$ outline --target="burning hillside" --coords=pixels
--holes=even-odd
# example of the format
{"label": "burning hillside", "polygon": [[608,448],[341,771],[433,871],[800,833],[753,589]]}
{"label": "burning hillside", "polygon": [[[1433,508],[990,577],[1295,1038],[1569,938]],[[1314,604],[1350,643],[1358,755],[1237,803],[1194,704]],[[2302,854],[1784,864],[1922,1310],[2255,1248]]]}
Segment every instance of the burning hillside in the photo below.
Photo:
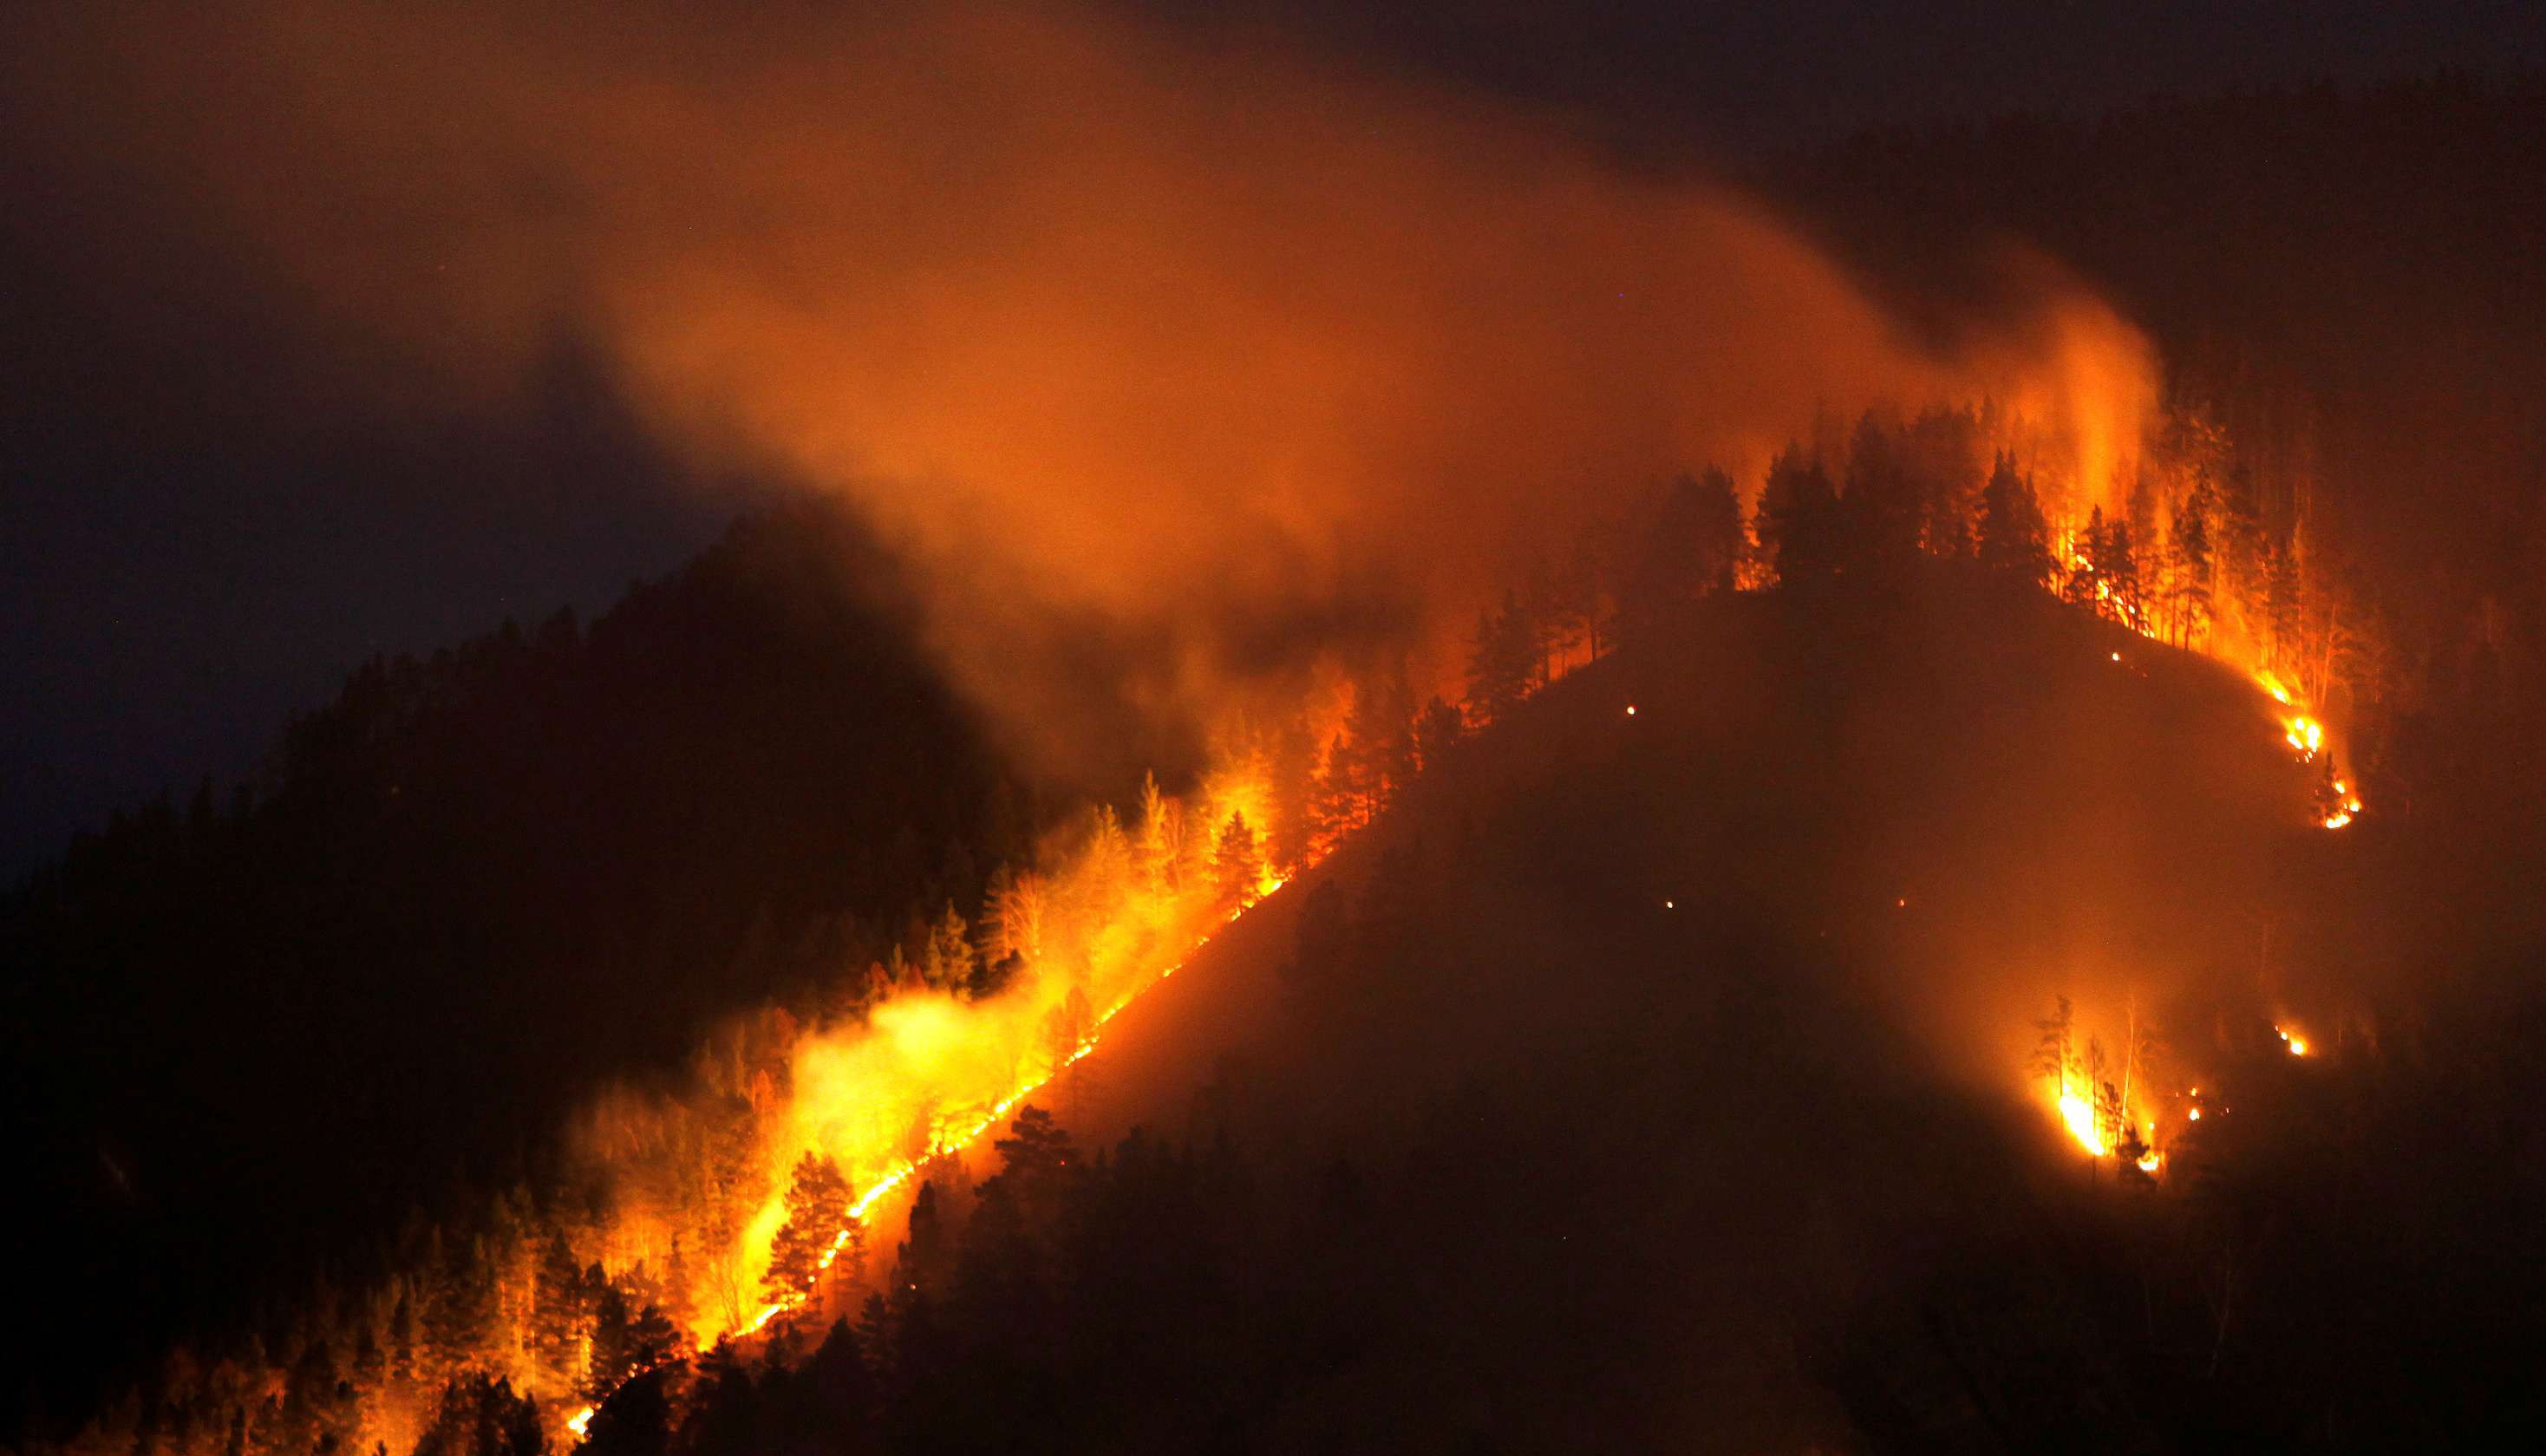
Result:
{"label": "burning hillside", "polygon": [[[1616,156],[1545,116],[1065,6],[786,13],[766,26],[361,5],[60,24],[42,61],[3,61],[47,166],[94,169],[159,201],[205,269],[248,279],[273,331],[401,367],[313,374],[312,397],[427,416],[519,392],[562,332],[667,459],[837,506],[858,539],[736,552],[584,630],[569,616],[432,659],[377,663],[286,740],[269,794],[157,814],[26,897],[73,1027],[119,1016],[83,955],[183,958],[192,925],[224,927],[222,974],[149,1014],[173,1085],[224,1050],[191,1031],[208,1004],[282,1041],[391,981],[293,1098],[400,1075],[402,1018],[448,1076],[514,1090],[500,1037],[552,1056],[574,1111],[515,1118],[501,1089],[417,1159],[462,1165],[438,1203],[385,1127],[347,1178],[412,1218],[305,1251],[308,1291],[226,1303],[194,1343],[99,1358],[140,1372],[72,1442],[115,1452],[732,1452],[781,1448],[1345,1447],[1909,1443],[2041,1445],[2081,1428],[2188,1438],[2188,1368],[2262,1407],[2336,1383],[2276,1368],[2243,1302],[2257,1263],[2286,1311],[2315,1313],[2248,1179],[2347,1211],[2382,1092],[2355,1076],[2424,1029],[2360,990],[2369,884],[2419,803],[2398,758],[2433,762],[2429,686],[2518,675],[2497,605],[2434,628],[2359,571],[2306,430],[2204,387],[2090,286],[2038,259],[1997,260],[1962,308],[1886,295],[1743,190]],[[182,1225],[116,1123],[223,1166],[219,1189],[262,1194],[204,1109],[140,1083],[57,1135],[112,1208]],[[573,990],[447,1020],[446,986],[529,979],[569,965]],[[733,969],[657,988],[667,959]],[[131,100],[115,127],[76,127],[104,95]],[[208,145],[158,108],[219,119]],[[2363,1252],[2343,1223],[2310,1258]]]}

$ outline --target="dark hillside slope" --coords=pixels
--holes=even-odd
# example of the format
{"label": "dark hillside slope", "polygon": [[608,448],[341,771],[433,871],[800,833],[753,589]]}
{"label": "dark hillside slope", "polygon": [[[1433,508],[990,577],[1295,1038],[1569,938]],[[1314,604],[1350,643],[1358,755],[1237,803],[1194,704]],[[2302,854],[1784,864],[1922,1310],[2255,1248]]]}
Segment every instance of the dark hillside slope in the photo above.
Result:
{"label": "dark hillside slope", "polygon": [[1031,839],[1016,782],[919,649],[887,561],[839,512],[809,504],[748,520],[679,574],[638,588],[587,629],[563,616],[532,631],[504,630],[427,660],[374,660],[355,673],[336,702],[296,724],[254,795],[151,807],[83,841],[0,905],[0,962],[6,962],[7,1136],[23,1177],[49,1194],[24,1210],[31,1246],[46,1250],[45,1328],[12,1322],[12,1370],[41,1376],[48,1359],[91,1378],[183,1332],[228,1332],[267,1299],[289,1308],[316,1270],[392,1234],[413,1204],[450,1195],[461,1170],[479,1193],[537,1175],[542,1143],[596,1083],[675,1061],[718,1016],[770,997],[790,998],[883,953],[913,916],[976,899],[983,875]]}
{"label": "dark hillside slope", "polygon": [[2269,1013],[2251,988],[2250,911],[2297,894],[2312,857],[2340,850],[2302,816],[2304,779],[2250,686],[2213,664],[2142,644],[2048,603],[1934,580],[1887,602],[1774,596],[1721,601],[1687,637],[1578,672],[1491,730],[1342,855],[1258,907],[1113,1025],[1102,1050],[1045,1097],[1083,1141],[1104,1147],[1137,1122],[1197,1143],[1202,1187],[1146,1205],[1157,1143],[1128,1144],[1044,1254],[1017,1254],[1005,1211],[942,1278],[947,1195],[903,1267],[931,1300],[930,1352],[881,1417],[908,1449],[1616,1450],[2159,1443],[2190,1431],[2143,1386],[2163,1351],[2103,1328],[2101,1220],[2116,1210],[2171,1219],[2196,1185],[2121,1189],[2070,1153],[2022,1069],[2053,996],[2137,990],[2152,1019],[2171,1016],[2185,1076],[2244,1068]]}

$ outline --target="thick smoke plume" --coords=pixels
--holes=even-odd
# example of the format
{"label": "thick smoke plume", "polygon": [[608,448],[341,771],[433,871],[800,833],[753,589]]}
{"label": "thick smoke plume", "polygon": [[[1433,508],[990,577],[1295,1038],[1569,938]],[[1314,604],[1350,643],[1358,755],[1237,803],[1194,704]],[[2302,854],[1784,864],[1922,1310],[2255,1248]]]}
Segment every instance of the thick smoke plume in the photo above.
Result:
{"label": "thick smoke plume", "polygon": [[1830,259],[1728,189],[1622,172],[1552,120],[1326,66],[1274,48],[1208,48],[1088,12],[1002,7],[757,8],[710,22],[606,5],[501,9],[328,4],[198,16],[101,10],[66,16],[11,83],[66,149],[128,171],[201,253],[349,362],[346,385],[440,404],[513,389],[562,333],[598,347],[648,423],[713,471],[745,469],[849,493],[921,568],[938,642],[963,681],[1049,771],[1120,774],[1100,729],[1126,718],[1192,728],[1252,693],[1294,693],[1310,657],[1407,651],[1436,678],[1482,594],[1517,577],[1531,553],[1675,471],[1720,462],[1751,490],[1772,452],[1873,403],[1990,398],[2032,419],[2089,491],[2100,491],[2155,391],[2143,341],[2094,300],[2060,287],[1941,347],[1913,340]]}

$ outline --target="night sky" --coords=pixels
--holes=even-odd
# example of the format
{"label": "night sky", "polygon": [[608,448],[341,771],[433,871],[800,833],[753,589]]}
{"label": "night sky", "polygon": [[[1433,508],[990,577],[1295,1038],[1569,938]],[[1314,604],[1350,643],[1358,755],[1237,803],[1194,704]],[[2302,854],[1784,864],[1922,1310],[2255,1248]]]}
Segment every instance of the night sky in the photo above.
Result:
{"label": "night sky", "polygon": [[[264,306],[255,285],[221,266],[145,181],[29,144],[19,99],[0,92],[0,293],[10,340],[0,358],[0,466],[8,482],[0,550],[0,872],[20,872],[111,808],[211,775],[238,778],[292,711],[320,702],[343,672],[371,651],[425,650],[511,618],[605,606],[632,577],[663,572],[704,543],[753,494],[749,482],[697,480],[657,454],[566,321],[528,389],[465,402],[396,405],[341,382],[402,369],[393,351]],[[1231,43],[1270,31],[1359,67],[1538,102],[1642,159],[1731,161],[1870,125],[2019,107],[2094,110],[2151,95],[2467,69],[2496,75],[2546,63],[2546,18],[2519,2],[2405,7],[2377,3],[1855,6],[1270,3],[1179,4],[1149,7]],[[21,17],[24,55],[42,56],[49,20]],[[140,124],[183,130],[192,119],[167,114]]]}

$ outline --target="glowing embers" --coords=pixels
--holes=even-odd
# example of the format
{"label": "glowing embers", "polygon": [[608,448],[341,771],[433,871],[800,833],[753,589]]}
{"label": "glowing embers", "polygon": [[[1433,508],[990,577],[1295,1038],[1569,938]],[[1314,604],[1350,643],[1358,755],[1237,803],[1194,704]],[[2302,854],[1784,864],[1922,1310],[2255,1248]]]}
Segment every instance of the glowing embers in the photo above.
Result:
{"label": "glowing embers", "polygon": [[2302,761],[2313,761],[2325,746],[2325,729],[2320,722],[2302,712],[2285,721],[2285,740],[2300,754]]}
{"label": "glowing embers", "polygon": [[2329,751],[2330,736],[2323,723],[2301,707],[2291,691],[2267,670],[2256,670],[2252,676],[2259,687],[2280,706],[2296,710],[2280,719],[2285,742],[2302,764],[2324,760],[2311,814],[2323,828],[2335,831],[2349,825],[2363,811],[2363,802],[2347,782],[2334,774],[2336,765]]}
{"label": "glowing embers", "polygon": [[2310,1044],[2305,1037],[2279,1025],[2275,1025],[2274,1031],[2292,1057],[2305,1057],[2311,1054]]}
{"label": "glowing embers", "polygon": [[[2282,720],[2285,740],[2303,761],[2312,761],[2325,748],[2326,732],[2321,722],[2302,710]],[[2280,706],[2297,710],[2298,705],[2291,691],[2268,670],[2257,670],[2253,675],[2257,685]]]}
{"label": "glowing embers", "polygon": [[596,1408],[592,1406],[585,1406],[567,1419],[565,1423],[567,1429],[579,1440],[584,1439],[588,1434],[590,1423],[596,1413]]}

